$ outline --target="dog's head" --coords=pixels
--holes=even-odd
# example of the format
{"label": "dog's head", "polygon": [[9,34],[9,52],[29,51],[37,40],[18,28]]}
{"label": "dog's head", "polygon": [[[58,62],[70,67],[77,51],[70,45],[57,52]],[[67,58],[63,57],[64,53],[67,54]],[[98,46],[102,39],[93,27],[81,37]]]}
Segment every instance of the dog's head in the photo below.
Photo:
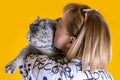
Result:
{"label": "dog's head", "polygon": [[40,19],[38,16],[38,19],[33,22],[30,26],[30,31],[28,33],[27,37],[31,44],[36,47],[38,48],[42,48],[51,47],[53,46],[53,39],[54,33],[55,29],[54,31],[54,26],[56,25],[56,21],[55,20],[47,19],[48,18],[44,19]]}

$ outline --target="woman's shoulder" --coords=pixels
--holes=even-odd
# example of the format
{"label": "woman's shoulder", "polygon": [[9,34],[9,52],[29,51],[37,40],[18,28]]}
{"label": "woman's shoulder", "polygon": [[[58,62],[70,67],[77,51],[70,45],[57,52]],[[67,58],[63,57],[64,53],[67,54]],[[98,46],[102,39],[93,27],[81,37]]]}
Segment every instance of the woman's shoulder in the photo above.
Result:
{"label": "woman's shoulder", "polygon": [[[92,74],[90,71],[90,67],[88,66],[85,71],[82,71],[82,59],[71,59],[71,61],[67,63],[69,64],[65,65],[65,67],[63,67],[68,69],[65,69],[65,73],[68,73],[68,71],[70,75],[74,75],[73,76],[71,76],[75,78],[72,80],[113,80],[113,78],[109,71],[105,68],[95,70]],[[70,78],[69,75],[68,78]],[[70,79],[65,79],[68,80]]]}
{"label": "woman's shoulder", "polygon": [[[69,73],[71,76],[71,77],[75,78],[72,80],[113,80],[113,78],[109,71],[105,68],[95,70],[92,74],[90,71],[90,67],[88,66],[85,71],[82,71],[82,59],[71,59],[70,63],[69,61],[65,66],[64,64],[64,69],[65,73]],[[68,78],[70,78],[69,75]],[[68,80],[70,79],[65,79]]]}

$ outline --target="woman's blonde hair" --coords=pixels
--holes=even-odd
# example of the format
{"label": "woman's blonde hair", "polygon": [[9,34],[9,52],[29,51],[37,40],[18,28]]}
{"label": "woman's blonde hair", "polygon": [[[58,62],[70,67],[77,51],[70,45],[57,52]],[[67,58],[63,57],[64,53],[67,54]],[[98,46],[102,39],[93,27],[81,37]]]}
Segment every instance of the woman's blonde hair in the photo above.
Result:
{"label": "woman's blonde hair", "polygon": [[70,3],[64,7],[64,9],[63,13],[69,15],[67,14],[71,15],[71,20],[67,26],[68,33],[72,36],[75,36],[76,38],[76,40],[72,46],[69,50],[67,54],[67,57],[71,59],[72,58],[78,58],[78,59],[82,58],[82,70],[84,70],[88,67],[86,66],[90,66],[91,69],[89,70],[92,72],[96,69],[104,68],[110,61],[111,57],[111,40],[110,31],[109,27],[104,18],[99,12],[95,10],[90,10],[92,11],[87,12],[87,19],[85,21],[85,15],[86,11],[83,10],[86,9],[92,9],[89,6],[80,4],[72,3]]}

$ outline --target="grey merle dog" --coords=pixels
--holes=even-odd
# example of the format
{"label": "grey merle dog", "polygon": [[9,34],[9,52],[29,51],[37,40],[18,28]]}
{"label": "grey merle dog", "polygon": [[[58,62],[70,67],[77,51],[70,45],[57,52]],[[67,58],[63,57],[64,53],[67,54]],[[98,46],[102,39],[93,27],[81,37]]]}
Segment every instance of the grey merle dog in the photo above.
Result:
{"label": "grey merle dog", "polygon": [[46,19],[40,19],[38,16],[38,19],[33,22],[30,26],[30,30],[27,35],[28,41],[29,39],[30,44],[29,44],[24,48],[22,50],[18,56],[12,61],[8,64],[6,66],[6,72],[9,73],[14,73],[17,68],[21,65],[22,65],[23,61],[27,55],[32,53],[33,54],[37,53],[41,54],[45,54],[49,56],[54,56],[58,54],[59,53],[61,52],[55,48],[54,49],[53,42],[53,38],[55,30],[54,27],[56,24],[58,20],[59,19],[53,20],[49,19],[45,18]]}

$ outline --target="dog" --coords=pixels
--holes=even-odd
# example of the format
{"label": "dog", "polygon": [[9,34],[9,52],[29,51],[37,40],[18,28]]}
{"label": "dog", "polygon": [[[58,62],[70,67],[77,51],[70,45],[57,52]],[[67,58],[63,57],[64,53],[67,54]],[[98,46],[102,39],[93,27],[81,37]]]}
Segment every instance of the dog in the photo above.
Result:
{"label": "dog", "polygon": [[12,61],[8,64],[6,66],[6,72],[9,73],[14,73],[19,66],[23,63],[23,61],[27,55],[32,54],[37,54],[35,53],[44,54],[50,56],[54,56],[59,54],[60,52],[60,50],[56,49],[53,45],[53,40],[55,29],[55,27],[54,27],[56,24],[59,18],[55,20],[52,20],[47,18],[41,19],[38,17],[30,26],[30,30],[27,35],[27,39],[28,39],[30,43],[24,48],[21,51],[17,57]]}

